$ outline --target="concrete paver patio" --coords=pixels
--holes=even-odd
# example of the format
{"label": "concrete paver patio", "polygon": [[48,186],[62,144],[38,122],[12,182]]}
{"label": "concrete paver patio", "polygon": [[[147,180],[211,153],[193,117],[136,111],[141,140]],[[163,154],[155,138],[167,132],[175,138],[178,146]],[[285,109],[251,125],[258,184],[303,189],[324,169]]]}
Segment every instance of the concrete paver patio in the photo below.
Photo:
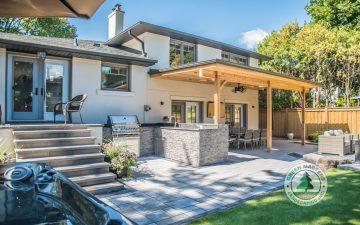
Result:
{"label": "concrete paver patio", "polygon": [[239,204],[245,201],[265,194],[282,187],[285,173],[293,166],[303,161],[288,154],[296,152],[301,155],[316,151],[316,146],[311,145],[303,146],[283,140],[274,140],[274,150],[270,153],[260,149],[246,151],[242,150],[231,151],[227,161],[219,164],[197,168],[186,166],[158,157],[147,157],[139,159],[139,170],[132,179],[125,181],[126,190],[112,194],[97,196],[103,201],[122,213],[137,224],[182,224],[201,216]]}

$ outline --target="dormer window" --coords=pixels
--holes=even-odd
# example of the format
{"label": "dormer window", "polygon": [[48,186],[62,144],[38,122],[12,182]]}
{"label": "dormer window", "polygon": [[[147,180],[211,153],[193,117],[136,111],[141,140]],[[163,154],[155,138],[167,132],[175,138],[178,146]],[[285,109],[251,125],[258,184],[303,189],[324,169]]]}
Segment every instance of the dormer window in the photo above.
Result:
{"label": "dormer window", "polygon": [[172,67],[189,63],[194,62],[196,61],[195,46],[195,44],[180,41],[171,39],[173,40],[170,40],[170,66]]}
{"label": "dormer window", "polygon": [[222,54],[222,58],[223,60],[238,64],[244,65],[248,65],[248,59],[247,57],[232,53],[228,52],[224,52],[223,50]]}

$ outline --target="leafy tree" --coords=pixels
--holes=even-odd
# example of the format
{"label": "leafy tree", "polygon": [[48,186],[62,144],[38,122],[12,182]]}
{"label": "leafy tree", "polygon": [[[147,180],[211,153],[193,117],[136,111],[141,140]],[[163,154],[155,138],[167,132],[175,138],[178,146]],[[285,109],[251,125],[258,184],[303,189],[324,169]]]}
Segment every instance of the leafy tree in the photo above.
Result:
{"label": "leafy tree", "polygon": [[77,31],[76,27],[70,24],[67,18],[0,18],[0,32],[12,33],[29,35],[42,36],[53,37],[70,38],[74,38],[77,36],[76,31]]}
{"label": "leafy tree", "polygon": [[312,22],[321,24],[329,28],[338,27],[345,27],[353,29],[360,29],[360,0],[310,0],[306,8],[308,13],[312,18]]}
{"label": "leafy tree", "polygon": [[300,179],[300,183],[298,184],[297,189],[305,190],[305,192],[307,192],[309,188],[310,189],[314,189],[314,187],[311,183],[312,179],[311,179],[309,174],[306,172],[304,172],[304,174],[302,178]]}

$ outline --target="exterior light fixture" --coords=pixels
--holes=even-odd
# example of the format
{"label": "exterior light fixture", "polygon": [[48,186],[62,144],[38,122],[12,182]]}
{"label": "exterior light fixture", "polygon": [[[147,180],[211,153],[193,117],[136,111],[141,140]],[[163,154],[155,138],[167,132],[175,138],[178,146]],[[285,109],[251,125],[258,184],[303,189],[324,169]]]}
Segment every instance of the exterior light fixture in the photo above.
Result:
{"label": "exterior light fixture", "polygon": [[239,85],[241,84],[239,82],[235,88],[234,88],[233,92],[236,93],[241,92],[239,93],[244,93],[247,89],[247,87]]}

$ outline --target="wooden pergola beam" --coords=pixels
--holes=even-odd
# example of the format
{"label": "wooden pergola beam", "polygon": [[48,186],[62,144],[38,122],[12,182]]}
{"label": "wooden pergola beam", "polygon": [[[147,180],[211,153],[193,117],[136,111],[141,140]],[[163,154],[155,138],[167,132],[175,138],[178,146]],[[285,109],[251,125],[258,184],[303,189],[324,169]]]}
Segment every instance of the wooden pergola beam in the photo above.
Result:
{"label": "wooden pergola beam", "polygon": [[221,114],[220,105],[222,103],[220,103],[221,83],[220,79],[218,75],[215,75],[214,86],[215,87],[214,94],[214,124],[218,125],[219,123],[220,125],[220,112]]}
{"label": "wooden pergola beam", "polygon": [[301,141],[302,145],[305,145],[306,133],[306,129],[305,112],[306,102],[305,89],[302,89],[304,90],[300,92],[301,100],[301,120],[302,124]]}
{"label": "wooden pergola beam", "polygon": [[268,81],[267,92],[267,151],[270,152],[272,151],[272,85],[270,81]]}

